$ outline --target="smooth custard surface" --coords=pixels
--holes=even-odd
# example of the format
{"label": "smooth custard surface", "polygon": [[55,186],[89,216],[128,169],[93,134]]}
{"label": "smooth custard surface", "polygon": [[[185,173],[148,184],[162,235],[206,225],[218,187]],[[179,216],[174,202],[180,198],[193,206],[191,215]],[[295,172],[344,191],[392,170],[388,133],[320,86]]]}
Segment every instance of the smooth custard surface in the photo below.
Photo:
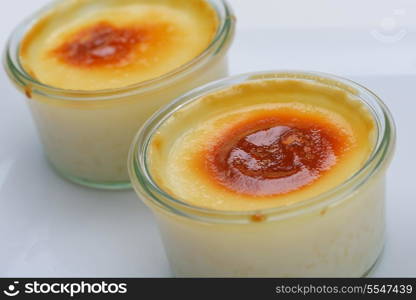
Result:
{"label": "smooth custard surface", "polygon": [[20,50],[20,58],[23,66],[28,73],[42,83],[59,88],[74,90],[99,90],[123,87],[159,77],[189,62],[203,52],[213,40],[218,26],[218,18],[213,8],[203,0],[67,0],[54,7],[39,20],[26,35],[22,42]]}
{"label": "smooth custard surface", "polygon": [[204,96],[178,111],[164,123],[155,135],[150,146],[150,170],[158,185],[176,198],[195,206],[219,210],[236,211],[256,210],[289,205],[318,195],[340,184],[361,168],[371,154],[375,141],[375,123],[369,112],[349,91],[334,86],[300,80],[265,80],[245,83]]}

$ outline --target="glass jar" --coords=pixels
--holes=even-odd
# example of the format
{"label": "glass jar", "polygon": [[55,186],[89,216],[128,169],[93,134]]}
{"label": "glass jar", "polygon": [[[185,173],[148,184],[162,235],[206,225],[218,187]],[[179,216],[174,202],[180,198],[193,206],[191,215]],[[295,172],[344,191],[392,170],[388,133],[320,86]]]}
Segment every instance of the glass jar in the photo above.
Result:
{"label": "glass jar", "polygon": [[[263,277],[346,277],[365,276],[372,269],[383,248],[385,227],[385,172],[392,158],[395,142],[395,128],[390,112],[379,98],[369,90],[349,80],[326,74],[325,73],[283,72],[256,73],[228,78],[197,89],[179,98],[153,116],[139,132],[132,146],[129,161],[130,174],[133,185],[140,198],[151,208],[157,220],[169,260],[174,274],[181,277],[207,276],[232,277],[248,276]],[[271,79],[298,79],[334,86],[345,91],[363,104],[368,109],[376,125],[376,139],[372,153],[363,166],[340,185],[317,196],[286,206],[262,210],[241,212],[212,210],[191,205],[174,198],[154,181],[149,170],[149,144],[160,126],[181,109],[203,96],[222,89],[246,82]]]}
{"label": "glass jar", "polygon": [[64,0],[53,3],[37,12],[24,22],[13,32],[7,45],[4,60],[6,70],[13,83],[25,95],[40,135],[48,160],[56,171],[66,178],[76,183],[96,188],[117,189],[131,187],[126,164],[129,147],[134,136],[143,123],[158,109],[183,93],[210,81],[227,76],[228,68],[226,54],[234,36],[235,20],[230,8],[224,0],[206,0],[214,8],[218,16],[219,22],[218,30],[211,44],[197,57],[188,63],[160,77],[125,87],[107,90],[85,91],[65,90],[46,85],[33,78],[22,66],[19,56],[20,43],[29,29],[48,11]]}

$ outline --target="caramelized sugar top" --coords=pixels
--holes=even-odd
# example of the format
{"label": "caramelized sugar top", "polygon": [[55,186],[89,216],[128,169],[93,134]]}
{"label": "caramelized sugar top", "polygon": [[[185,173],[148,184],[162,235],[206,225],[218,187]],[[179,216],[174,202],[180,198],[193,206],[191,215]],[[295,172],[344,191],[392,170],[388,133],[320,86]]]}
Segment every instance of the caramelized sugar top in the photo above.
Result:
{"label": "caramelized sugar top", "polygon": [[237,193],[258,196],[270,196],[283,194],[300,189],[312,183],[336,164],[337,160],[350,145],[349,137],[327,120],[314,116],[303,115],[297,111],[285,110],[272,115],[267,115],[248,120],[236,125],[227,131],[221,137],[207,152],[205,156],[208,172],[212,179],[224,187]]}
{"label": "caramelized sugar top", "polygon": [[150,28],[118,27],[106,22],[99,23],[82,29],[70,37],[61,45],[56,49],[53,52],[62,62],[81,67],[108,66],[118,66],[127,64],[132,57],[133,50],[141,43],[144,42],[150,38]]}
{"label": "caramelized sugar top", "polygon": [[140,0],[123,1],[105,0],[69,0],[60,2],[40,17],[25,35],[20,46],[19,55],[25,71],[38,81],[53,87],[69,90],[84,90],[95,91],[125,87],[157,78],[183,66],[202,54],[211,43],[218,30],[219,20],[216,12],[210,3],[204,0],[174,0],[170,1]]}
{"label": "caramelized sugar top", "polygon": [[[321,195],[346,181],[364,165],[373,151],[376,139],[376,125],[370,112],[355,96],[354,92],[332,84],[299,79],[257,80],[232,86],[201,97],[177,110],[160,127],[153,137],[149,150],[149,168],[158,186],[177,199],[198,207],[224,211],[256,211],[276,207],[285,207]],[[262,221],[264,216],[254,215],[253,221]]]}

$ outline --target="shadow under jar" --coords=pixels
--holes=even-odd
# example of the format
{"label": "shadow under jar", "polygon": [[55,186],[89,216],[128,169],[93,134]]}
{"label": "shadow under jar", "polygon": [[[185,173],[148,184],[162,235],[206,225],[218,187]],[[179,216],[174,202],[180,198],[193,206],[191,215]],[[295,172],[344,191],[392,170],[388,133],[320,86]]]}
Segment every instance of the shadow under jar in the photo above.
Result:
{"label": "shadow under jar", "polygon": [[52,3],[23,22],[12,34],[5,53],[5,67],[9,76],[18,89],[25,94],[48,158],[55,171],[73,182],[96,188],[117,189],[131,187],[126,164],[130,144],[140,126],[158,109],[185,92],[200,85],[228,75],[226,54],[234,34],[235,18],[224,0],[99,0],[61,0]]}
{"label": "shadow under jar", "polygon": [[389,111],[377,96],[365,88],[351,81],[327,74],[287,71],[258,73],[233,77],[210,84],[182,96],[153,116],[138,133],[130,153],[129,164],[131,180],[137,193],[155,214],[174,275],[182,277],[218,276],[246,277],[346,277],[365,276],[373,267],[383,248],[385,227],[385,172],[391,160],[395,143],[395,127]]}

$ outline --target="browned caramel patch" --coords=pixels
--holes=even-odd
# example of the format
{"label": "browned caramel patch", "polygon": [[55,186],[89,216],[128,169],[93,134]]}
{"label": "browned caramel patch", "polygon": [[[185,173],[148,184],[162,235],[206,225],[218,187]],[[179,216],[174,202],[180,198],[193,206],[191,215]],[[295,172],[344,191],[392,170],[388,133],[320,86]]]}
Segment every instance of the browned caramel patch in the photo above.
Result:
{"label": "browned caramel patch", "polygon": [[27,98],[31,99],[32,97],[32,92],[30,87],[25,87],[25,90],[24,91]]}
{"label": "browned caramel patch", "polygon": [[205,160],[206,172],[212,180],[229,190],[241,194],[256,196],[272,196],[284,194],[298,190],[309,185],[315,181],[335,165],[338,159],[350,145],[350,137],[339,128],[323,117],[317,114],[302,112],[292,109],[283,109],[277,112],[265,114],[248,119],[234,126],[220,136],[201,157]]}
{"label": "browned caramel patch", "polygon": [[263,214],[257,213],[259,214],[255,214],[251,216],[251,221],[257,223],[258,223],[262,222],[266,220],[266,216]]}
{"label": "browned caramel patch", "polygon": [[101,22],[90,27],[84,28],[72,35],[61,45],[51,52],[55,55],[63,62],[67,64],[79,67],[112,66],[123,66],[129,64],[134,58],[134,51],[141,44],[147,42],[151,37],[151,27],[145,27],[142,28],[133,26],[129,27],[118,27],[106,22]]}

